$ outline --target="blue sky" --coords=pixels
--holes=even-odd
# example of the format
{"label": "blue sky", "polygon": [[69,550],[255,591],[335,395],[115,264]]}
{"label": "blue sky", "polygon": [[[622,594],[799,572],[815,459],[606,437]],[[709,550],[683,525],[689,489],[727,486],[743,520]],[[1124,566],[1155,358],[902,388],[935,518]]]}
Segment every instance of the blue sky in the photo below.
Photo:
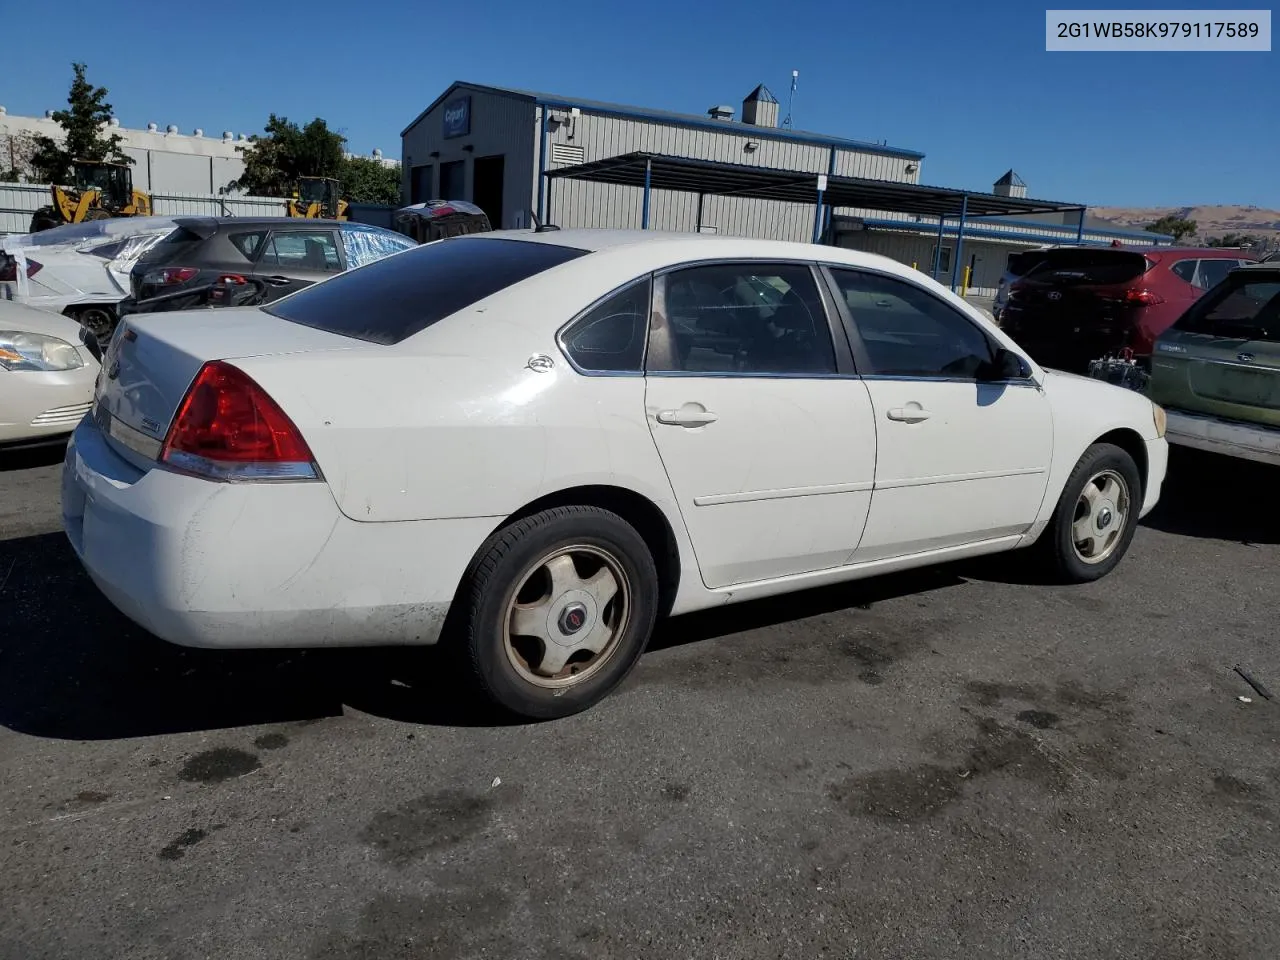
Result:
{"label": "blue sky", "polygon": [[[105,86],[124,126],[176,123],[183,130],[257,132],[271,111],[302,122],[318,115],[349,136],[349,149],[399,155],[399,131],[455,79],[698,113],[717,103],[735,103],[762,81],[785,103],[792,68],[801,71],[794,117],[798,128],[921,150],[925,182],[980,189],[1012,166],[1029,183],[1031,196],[1106,205],[1250,204],[1280,209],[1279,53],[1201,54],[1045,53],[1043,4],[1001,0],[985,3],[791,1],[784,3],[654,0],[639,4],[557,0],[534,4],[500,0],[465,3],[384,0],[365,6],[328,0],[223,1],[211,6],[133,0],[123,8],[68,0],[57,4],[5,3],[0,101],[11,113],[36,114],[64,104],[72,59],[87,61],[91,81]],[[1200,9],[1251,6],[1196,1]]]}

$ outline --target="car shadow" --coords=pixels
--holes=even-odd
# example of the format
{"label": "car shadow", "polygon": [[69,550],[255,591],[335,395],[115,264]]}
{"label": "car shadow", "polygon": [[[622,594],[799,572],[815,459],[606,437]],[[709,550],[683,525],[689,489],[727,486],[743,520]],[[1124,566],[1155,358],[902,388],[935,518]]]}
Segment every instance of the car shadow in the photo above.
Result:
{"label": "car shadow", "polygon": [[56,442],[17,448],[0,449],[0,472],[12,472],[56,465],[62,462],[66,454],[67,440],[63,438]]}
{"label": "car shadow", "polygon": [[869,609],[873,604],[905,596],[922,594],[942,588],[962,585],[965,581],[954,567],[940,566],[838,584],[711,609],[672,618],[659,624],[648,647],[648,651],[662,650],[848,609]]}
{"label": "car shadow", "polygon": [[1181,447],[1171,447],[1168,473],[1158,505],[1143,521],[1144,526],[1175,535],[1237,542],[1247,544],[1280,544],[1280,517],[1275,490],[1280,478],[1280,468]]}
{"label": "car shadow", "polygon": [[[82,571],[63,535],[50,533],[0,542],[0,726],[32,736],[89,741],[138,737],[276,723],[307,722],[340,715],[348,708],[387,719],[422,725],[499,726],[519,722],[501,716],[458,689],[445,651],[428,648],[376,648],[281,651],[216,651],[179,648],[155,638],[116,611]],[[796,593],[676,618],[661,624],[649,649],[663,649],[713,638],[962,583],[954,573],[938,568]]]}

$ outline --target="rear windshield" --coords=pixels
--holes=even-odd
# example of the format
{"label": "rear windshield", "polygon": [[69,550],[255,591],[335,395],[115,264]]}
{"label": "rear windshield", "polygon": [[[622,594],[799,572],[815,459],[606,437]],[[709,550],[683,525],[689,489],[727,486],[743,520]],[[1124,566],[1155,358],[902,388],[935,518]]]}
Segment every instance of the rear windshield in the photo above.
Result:
{"label": "rear windshield", "polygon": [[310,327],[379,344],[395,344],[470,305],[548,269],[584,255],[588,251],[553,244],[515,240],[463,237],[424,245],[347,272],[288,297],[263,309],[271,314]]}
{"label": "rear windshield", "polygon": [[1142,254],[1112,249],[1077,249],[1041,251],[1039,261],[1026,276],[1028,280],[1059,285],[1106,285],[1127,283],[1144,274],[1153,265]]}
{"label": "rear windshield", "polygon": [[1045,257],[1046,251],[1037,250],[1010,254],[1007,263],[1007,271],[1011,274],[1018,277],[1024,276]]}
{"label": "rear windshield", "polygon": [[1173,326],[1178,330],[1234,339],[1280,341],[1280,275],[1270,271],[1267,276],[1250,275],[1247,270],[1232,274],[1221,284],[1210,291],[1189,309]]}

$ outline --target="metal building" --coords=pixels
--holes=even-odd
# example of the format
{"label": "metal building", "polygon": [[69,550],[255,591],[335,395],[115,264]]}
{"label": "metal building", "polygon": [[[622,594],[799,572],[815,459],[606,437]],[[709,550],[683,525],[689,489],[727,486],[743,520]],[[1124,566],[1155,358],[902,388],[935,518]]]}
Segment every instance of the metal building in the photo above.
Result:
{"label": "metal building", "polygon": [[[485,209],[494,224],[509,228],[529,225],[531,210],[564,227],[642,227],[644,194],[640,188],[591,182],[562,182],[549,198],[546,172],[638,151],[825,175],[834,174],[910,183],[919,182],[921,152],[779,128],[777,100],[761,85],[744,99],[740,121],[732,107],[713,106],[704,117],[460,82],[451,86],[402,132],[404,192],[410,204],[436,198],[470,200]],[[814,212],[812,203],[788,203],[706,195],[700,223],[703,231],[766,235],[797,240],[811,240]],[[659,189],[650,191],[649,228],[690,232],[699,227],[697,195]]]}
{"label": "metal building", "polygon": [[883,253],[976,293],[993,292],[1010,252],[1055,243],[1112,243],[1151,245],[1172,239],[1150,233],[1110,230],[1088,222],[1083,204],[1028,200],[1026,184],[1010,169],[988,193],[921,185],[922,152],[779,127],[777,99],[761,84],[743,99],[739,116],[733,106],[712,106],[705,115],[692,115],[457,81],[402,131],[402,191],[410,204],[433,199],[468,199],[484,209],[495,227],[518,228],[531,225],[533,216],[562,227],[642,228],[726,233],[798,241],[818,240]]}

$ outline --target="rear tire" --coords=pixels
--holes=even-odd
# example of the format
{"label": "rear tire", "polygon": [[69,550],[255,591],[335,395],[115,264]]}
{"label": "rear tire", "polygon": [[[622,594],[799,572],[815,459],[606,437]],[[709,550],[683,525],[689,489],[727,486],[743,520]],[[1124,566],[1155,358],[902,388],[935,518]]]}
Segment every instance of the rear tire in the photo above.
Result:
{"label": "rear tire", "polygon": [[55,227],[61,224],[61,220],[57,216],[54,207],[43,207],[34,212],[31,221],[29,232],[34,233]]}
{"label": "rear tire", "polygon": [[1143,497],[1141,476],[1133,457],[1120,447],[1105,442],[1089,447],[1068,478],[1050,522],[1037,545],[1054,579],[1066,583],[1090,583],[1110,573],[1125,555],[1135,533]]}
{"label": "rear tire", "polygon": [[457,647],[465,674],[480,693],[503,710],[527,719],[544,720],[568,716],[593,706],[618,686],[634,666],[651,637],[659,605],[659,583],[655,563],[641,535],[619,515],[596,507],[565,506],[540,512],[497,531],[480,549],[460,590]]}

